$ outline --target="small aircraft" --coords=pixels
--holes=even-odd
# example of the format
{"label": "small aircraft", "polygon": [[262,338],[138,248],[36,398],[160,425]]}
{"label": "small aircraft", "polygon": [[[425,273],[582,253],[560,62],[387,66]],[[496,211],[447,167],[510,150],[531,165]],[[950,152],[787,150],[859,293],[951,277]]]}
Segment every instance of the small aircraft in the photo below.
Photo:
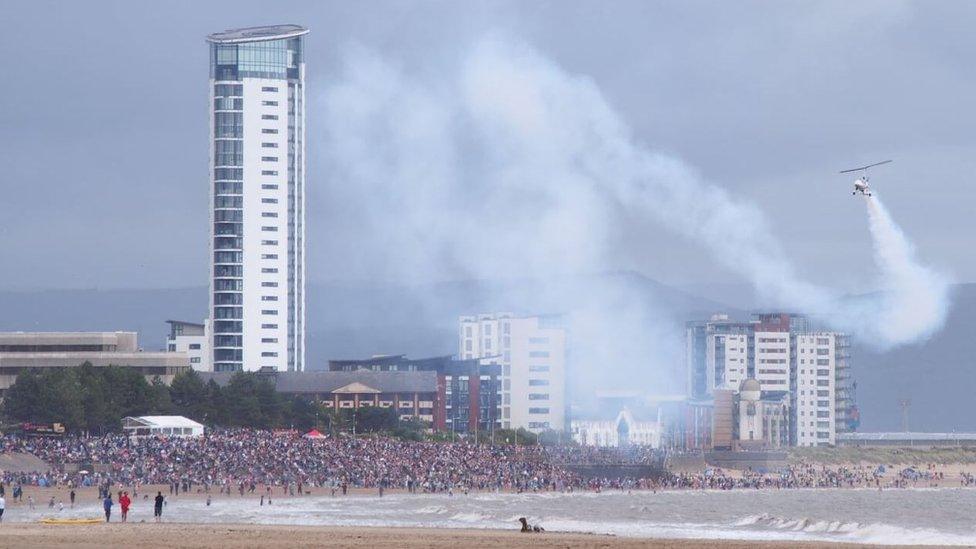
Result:
{"label": "small aircraft", "polygon": [[838,172],[842,174],[862,171],[865,173],[857,178],[854,183],[854,190],[851,195],[855,195],[859,192],[863,195],[868,196],[872,196],[869,185],[869,178],[867,174],[867,169],[892,162],[892,160],[886,160],[884,161],[857,168],[849,169]]}

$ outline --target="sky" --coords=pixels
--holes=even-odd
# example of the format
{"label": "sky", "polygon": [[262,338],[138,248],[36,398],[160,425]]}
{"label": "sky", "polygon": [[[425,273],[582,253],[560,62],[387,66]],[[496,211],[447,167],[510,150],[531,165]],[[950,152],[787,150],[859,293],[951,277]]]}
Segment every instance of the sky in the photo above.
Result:
{"label": "sky", "polygon": [[[643,147],[679,158],[709,182],[758,207],[799,272],[807,279],[846,291],[868,291],[874,266],[864,206],[850,195],[850,180],[838,170],[892,157],[896,162],[874,171],[872,181],[891,214],[914,243],[921,258],[962,282],[976,281],[976,261],[967,244],[976,233],[973,138],[976,74],[971,70],[976,4],[959,2],[273,2],[2,2],[0,114],[0,249],[4,257],[0,289],[93,288],[175,288],[207,285],[208,33],[245,26],[296,22],[311,29],[306,45],[308,116],[308,277],[311,283],[376,277],[376,266],[357,257],[355,216],[343,211],[341,187],[320,153],[329,132],[325,96],[341,77],[350,52],[369,50],[404,73],[435,82],[439,70],[485,36],[502,33],[530,46],[566,73],[590,79]],[[739,283],[734,272],[717,263],[701,244],[676,234],[656,220],[628,217],[609,243],[606,270],[633,269],[669,285]]]}

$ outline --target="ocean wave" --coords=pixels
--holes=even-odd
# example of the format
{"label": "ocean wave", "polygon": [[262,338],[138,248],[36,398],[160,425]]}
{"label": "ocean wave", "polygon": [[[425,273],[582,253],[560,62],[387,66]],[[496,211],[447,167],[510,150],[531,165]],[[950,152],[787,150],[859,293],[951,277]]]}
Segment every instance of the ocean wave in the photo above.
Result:
{"label": "ocean wave", "polygon": [[912,528],[881,523],[864,524],[857,522],[849,522],[821,520],[805,517],[797,518],[776,516],[768,514],[746,516],[730,525],[735,529],[768,530],[782,532],[793,532],[816,535],[825,534],[831,536],[826,538],[816,537],[828,541],[848,542],[868,544],[903,545],[973,545],[976,541],[976,530],[972,536],[944,532],[925,528]]}

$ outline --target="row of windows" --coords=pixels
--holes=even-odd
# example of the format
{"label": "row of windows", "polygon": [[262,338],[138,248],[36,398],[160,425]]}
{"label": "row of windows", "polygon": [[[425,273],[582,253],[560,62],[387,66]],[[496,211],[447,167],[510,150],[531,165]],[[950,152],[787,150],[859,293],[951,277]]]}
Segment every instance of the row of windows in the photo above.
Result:
{"label": "row of windows", "polygon": [[546,407],[530,407],[528,411],[529,411],[529,414],[549,414],[550,412],[550,408]]}

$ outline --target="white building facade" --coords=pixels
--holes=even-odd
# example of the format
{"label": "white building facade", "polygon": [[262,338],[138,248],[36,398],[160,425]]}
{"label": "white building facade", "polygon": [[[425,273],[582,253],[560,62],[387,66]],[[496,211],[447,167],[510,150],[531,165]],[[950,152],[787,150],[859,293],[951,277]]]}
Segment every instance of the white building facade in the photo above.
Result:
{"label": "white building facade", "polygon": [[654,448],[660,448],[661,440],[661,421],[659,408],[655,421],[643,421],[635,419],[629,410],[621,410],[615,418],[606,420],[572,420],[571,425],[572,434],[574,441],[583,446],[609,447],[646,446]]}
{"label": "white building facade", "polygon": [[811,446],[836,445],[837,432],[846,432],[846,410],[848,401],[846,381],[848,373],[847,355],[848,339],[846,335],[833,332],[800,333],[796,337],[796,389],[795,394],[796,442],[797,446]]}
{"label": "white building facade", "polygon": [[167,352],[185,353],[189,359],[190,366],[193,370],[207,372],[212,371],[210,340],[212,336],[210,329],[210,321],[206,320],[202,323],[194,323],[181,321],[169,320],[170,332],[167,338]]}
{"label": "white building facade", "polygon": [[760,383],[762,391],[787,391],[791,389],[790,383],[791,349],[791,333],[782,331],[756,331],[754,334],[755,362],[754,366],[755,370],[754,377]]}
{"label": "white building facade", "polygon": [[536,432],[566,429],[566,331],[549,317],[520,317],[507,312],[459,317],[459,359],[488,359],[501,365],[501,424],[503,428],[523,428]]}
{"label": "white building facade", "polygon": [[214,371],[255,371],[267,366],[280,371],[302,371],[305,363],[305,239],[304,216],[305,172],[305,90],[304,37],[308,31],[296,24],[231,30],[210,35],[210,106],[211,150],[210,157],[211,237],[210,306],[212,325],[212,362]]}

